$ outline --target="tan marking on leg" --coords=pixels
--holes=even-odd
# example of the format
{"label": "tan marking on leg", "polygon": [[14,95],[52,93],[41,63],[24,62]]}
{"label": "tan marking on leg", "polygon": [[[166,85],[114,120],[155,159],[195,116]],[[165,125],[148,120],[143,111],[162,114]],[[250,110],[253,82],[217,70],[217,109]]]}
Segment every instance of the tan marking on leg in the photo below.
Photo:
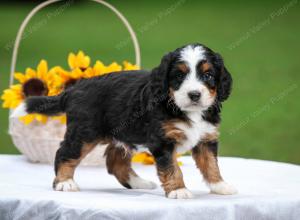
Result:
{"label": "tan marking on leg", "polygon": [[114,143],[110,143],[106,149],[105,153],[106,159],[106,164],[108,172],[109,173],[115,175],[119,182],[124,186],[128,188],[131,188],[128,184],[129,179],[129,175],[137,176],[137,175],[131,167],[131,163],[132,153],[130,149],[125,150],[125,149],[120,147],[116,147]]}
{"label": "tan marking on leg", "polygon": [[90,152],[92,151],[97,144],[99,142],[94,142],[96,143],[88,143],[84,144],[81,150],[81,156],[77,159],[71,159],[65,162],[63,162],[59,165],[56,178],[55,177],[54,184],[70,179],[73,179],[75,169],[79,164],[84,157]]}
{"label": "tan marking on leg", "polygon": [[176,151],[174,151],[172,158],[172,164],[167,168],[165,168],[163,169],[157,166],[158,175],[164,189],[166,193],[167,194],[174,190],[182,188],[185,188],[185,185],[183,180],[183,176],[181,171],[178,165],[176,157]]}
{"label": "tan marking on leg", "polygon": [[200,170],[203,175],[204,179],[209,183],[216,183],[222,181],[222,178],[219,169],[216,156],[214,154],[206,145],[206,143],[202,143],[193,149],[192,154],[197,166]]}
{"label": "tan marking on leg", "polygon": [[116,146],[114,142],[110,143],[106,150],[104,155],[106,156],[106,162],[108,173],[113,174],[122,185],[127,188],[136,189],[154,189],[156,186],[156,184],[150,181],[140,178],[131,167],[131,163],[132,153],[131,149],[127,146],[123,144],[123,146]]}

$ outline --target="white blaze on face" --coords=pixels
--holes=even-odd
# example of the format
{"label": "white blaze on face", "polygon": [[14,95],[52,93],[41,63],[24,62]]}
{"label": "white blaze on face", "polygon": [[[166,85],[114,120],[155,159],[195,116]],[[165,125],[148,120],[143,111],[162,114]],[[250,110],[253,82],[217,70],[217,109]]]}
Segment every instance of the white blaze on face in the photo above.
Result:
{"label": "white blaze on face", "polygon": [[[211,95],[208,88],[205,85],[197,76],[197,66],[201,61],[206,59],[205,56],[205,49],[201,46],[193,47],[189,45],[182,50],[180,56],[181,54],[180,60],[184,62],[188,65],[190,71],[180,86],[179,90],[174,91],[174,96],[176,105],[182,110],[187,111],[197,111],[206,109],[213,103],[214,99]],[[201,92],[201,97],[198,105],[193,104],[191,100],[188,95],[188,93],[194,91]]]}

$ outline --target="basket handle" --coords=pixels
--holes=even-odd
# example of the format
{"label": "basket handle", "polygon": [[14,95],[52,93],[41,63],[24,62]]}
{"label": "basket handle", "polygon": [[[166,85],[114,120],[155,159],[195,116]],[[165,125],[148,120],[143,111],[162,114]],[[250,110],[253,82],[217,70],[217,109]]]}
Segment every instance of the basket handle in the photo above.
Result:
{"label": "basket handle", "polygon": [[[14,45],[11,63],[10,75],[10,79],[9,83],[10,87],[13,83],[17,57],[19,46],[21,39],[23,33],[26,26],[30,20],[38,11],[47,6],[51,4],[57,2],[62,1],[64,0],[48,0],[36,6],[27,16],[22,23],[18,31]],[[135,33],[128,21],[115,7],[108,3],[102,0],[91,0],[93,1],[101,4],[112,10],[123,23],[127,29],[130,35],[132,41],[134,45],[135,55],[135,61],[138,66],[141,66],[141,60],[140,49],[138,41]]]}

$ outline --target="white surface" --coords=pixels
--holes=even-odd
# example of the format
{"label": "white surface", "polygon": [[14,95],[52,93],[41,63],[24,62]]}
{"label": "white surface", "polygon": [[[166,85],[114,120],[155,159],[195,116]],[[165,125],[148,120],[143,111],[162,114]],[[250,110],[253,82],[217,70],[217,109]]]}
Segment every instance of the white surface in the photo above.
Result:
{"label": "white surface", "polygon": [[[115,178],[107,173],[105,168],[93,167],[81,167],[76,171],[75,180],[80,188],[81,192],[61,192],[53,191],[51,187],[54,176],[53,166],[28,163],[23,156],[13,156],[1,155],[0,160],[0,219],[35,219],[39,220],[44,219],[134,219],[219,219],[223,220],[228,219],[285,219],[300,219],[300,166],[281,163],[233,158],[220,158],[219,163],[224,179],[235,186],[240,193],[236,195],[226,196],[210,194],[191,158],[186,156],[179,159],[185,164],[181,167],[187,188],[194,194],[192,199],[177,200],[165,198],[163,190],[159,187],[154,190],[129,190],[122,187]],[[154,181],[159,185],[154,166],[134,165],[136,172],[143,178]]]}

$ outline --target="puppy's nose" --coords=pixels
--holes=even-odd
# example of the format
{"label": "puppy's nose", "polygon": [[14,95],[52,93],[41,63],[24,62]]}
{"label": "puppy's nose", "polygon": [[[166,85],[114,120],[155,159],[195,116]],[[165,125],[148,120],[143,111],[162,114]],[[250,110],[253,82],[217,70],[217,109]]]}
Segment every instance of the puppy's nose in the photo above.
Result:
{"label": "puppy's nose", "polygon": [[194,102],[200,101],[199,100],[201,96],[201,93],[197,91],[192,91],[188,93],[189,98]]}

